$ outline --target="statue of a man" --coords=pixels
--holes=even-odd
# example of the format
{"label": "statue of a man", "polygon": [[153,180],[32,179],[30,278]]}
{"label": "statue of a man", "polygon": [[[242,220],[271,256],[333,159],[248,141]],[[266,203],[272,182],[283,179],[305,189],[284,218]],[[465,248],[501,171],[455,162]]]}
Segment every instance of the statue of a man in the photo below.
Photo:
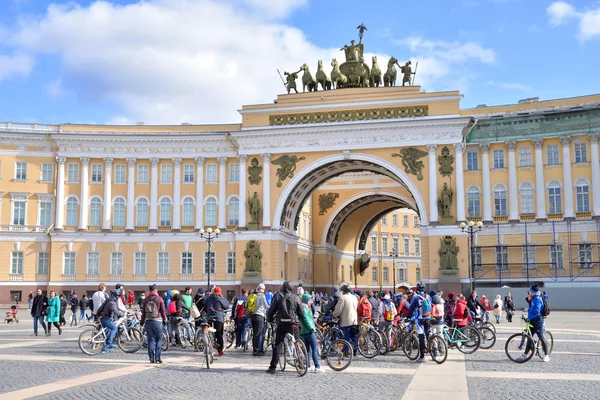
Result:
{"label": "statue of a man", "polygon": [[286,79],[287,83],[286,86],[288,94],[290,93],[292,89],[297,93],[298,93],[296,85],[296,81],[298,78],[298,73],[302,70],[298,70],[300,71],[290,73],[286,71],[285,73],[284,71],[284,75],[286,75]]}
{"label": "statue of a man", "polygon": [[443,190],[441,191],[440,198],[438,201],[440,206],[440,210],[442,217],[447,217],[451,216],[451,207],[453,200],[453,193],[452,189],[448,187],[447,183],[444,183]]}
{"label": "statue of a man", "polygon": [[253,197],[252,197],[248,200],[249,210],[252,219],[251,223],[257,223],[259,222],[260,212],[261,211],[260,206],[260,202],[257,196],[257,192],[254,192]]}
{"label": "statue of a man", "polygon": [[401,72],[403,73],[403,77],[402,86],[406,86],[405,85],[407,82],[410,87],[412,79],[412,76],[416,74],[416,72],[412,72],[411,65],[411,61],[409,61],[405,63],[405,65],[401,67]]}
{"label": "statue of a man", "polygon": [[355,41],[351,39],[351,44],[350,46],[346,45],[342,48],[339,50],[344,50],[345,52],[346,61],[356,61],[358,60],[357,51],[357,45],[355,45]]}

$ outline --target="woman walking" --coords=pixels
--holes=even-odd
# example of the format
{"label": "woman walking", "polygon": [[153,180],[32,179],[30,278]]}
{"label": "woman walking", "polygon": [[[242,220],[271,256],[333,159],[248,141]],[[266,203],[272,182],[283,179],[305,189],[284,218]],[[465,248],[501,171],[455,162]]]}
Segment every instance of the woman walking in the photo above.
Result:
{"label": "woman walking", "polygon": [[55,291],[53,289],[50,293],[48,301],[47,315],[46,319],[48,323],[48,327],[47,336],[51,336],[51,328],[53,324],[58,330],[60,336],[62,334],[62,330],[59,324],[60,319],[61,307],[61,301],[56,295]]}
{"label": "woman walking", "polygon": [[502,307],[503,303],[500,295],[497,295],[494,301],[493,309],[493,313],[495,317],[497,325],[498,324],[500,323],[500,319],[502,315]]}

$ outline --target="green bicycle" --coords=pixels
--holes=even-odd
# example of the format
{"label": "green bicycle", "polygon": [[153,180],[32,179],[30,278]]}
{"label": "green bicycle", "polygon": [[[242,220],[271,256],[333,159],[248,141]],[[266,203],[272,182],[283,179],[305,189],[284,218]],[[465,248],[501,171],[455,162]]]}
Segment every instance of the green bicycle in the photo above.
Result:
{"label": "green bicycle", "polygon": [[[525,325],[523,332],[514,334],[509,337],[505,345],[505,353],[510,360],[517,363],[524,363],[528,361],[533,357],[534,353],[537,354],[540,359],[544,359],[545,355],[543,351],[542,343],[538,336],[534,336],[531,331],[532,326],[529,320],[525,316],[520,316]],[[544,330],[544,337],[546,341],[549,355],[551,354],[553,347],[553,337],[550,331]]]}
{"label": "green bicycle", "polygon": [[[444,338],[447,343],[449,348],[457,348],[462,354],[471,354],[478,350],[481,344],[482,340],[481,334],[478,329],[470,326],[448,328],[447,324],[442,327],[442,333]],[[455,319],[454,322],[459,322],[462,320]]]}

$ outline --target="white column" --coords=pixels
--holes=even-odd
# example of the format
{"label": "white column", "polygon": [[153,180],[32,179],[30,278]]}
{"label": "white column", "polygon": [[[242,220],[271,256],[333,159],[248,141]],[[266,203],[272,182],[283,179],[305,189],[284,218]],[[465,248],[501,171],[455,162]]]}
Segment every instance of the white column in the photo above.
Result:
{"label": "white column", "polygon": [[226,167],[227,157],[218,157],[219,167],[219,194],[218,217],[218,228],[223,230],[227,228],[226,209],[226,190],[227,178]]}
{"label": "white column", "polygon": [[562,137],[560,140],[562,145],[563,163],[563,176],[564,198],[564,212],[563,214],[564,218],[574,218],[573,193],[573,187],[571,167],[571,152],[570,147],[571,137]]}
{"label": "white column", "polygon": [[457,210],[456,217],[458,222],[465,221],[465,203],[464,178],[463,157],[463,153],[466,146],[462,143],[454,144],[456,165],[456,204]]}
{"label": "white column", "polygon": [[429,222],[434,224],[438,224],[438,209],[437,176],[437,172],[436,153],[437,145],[426,145],[429,153],[428,167],[429,171]]}
{"label": "white column", "polygon": [[489,149],[490,146],[489,143],[481,143],[480,147],[482,154],[482,189],[483,211],[483,221],[492,221],[491,197],[490,174]]}
{"label": "white column", "polygon": [[264,177],[263,182],[263,220],[262,222],[263,228],[267,227],[267,228],[271,227],[271,218],[270,195],[270,178],[271,154],[267,153],[261,155],[264,161],[263,172]]}
{"label": "white column", "polygon": [[149,231],[156,231],[158,227],[158,170],[159,158],[150,158],[151,170],[151,183],[150,206],[150,210]]}
{"label": "white column", "polygon": [[516,159],[515,153],[516,145],[516,141],[510,141],[505,143],[508,150],[508,176],[509,186],[508,190],[509,198],[509,221],[519,221],[518,193],[517,182]]}
{"label": "white column", "polygon": [[111,230],[112,201],[112,196],[111,192],[112,184],[112,164],[114,159],[109,157],[104,159],[105,168],[104,173],[104,215],[102,227],[103,231]]}
{"label": "white column", "polygon": [[203,189],[204,179],[204,169],[205,157],[196,157],[195,160],[197,165],[196,182],[196,224],[195,229],[199,230],[203,228],[203,215],[204,193]]}
{"label": "white column", "polygon": [[247,174],[246,165],[247,159],[247,155],[238,155],[239,163],[239,228],[244,229],[247,227],[247,221],[246,217],[247,213],[247,188],[246,190]]}
{"label": "white column", "polygon": [[536,192],[536,220],[546,220],[547,218],[546,210],[545,189],[544,171],[543,158],[543,139],[535,139],[533,142],[535,149],[535,160]]}
{"label": "white column", "polygon": [[173,206],[173,215],[172,230],[180,230],[181,226],[181,217],[180,219],[181,211],[181,170],[182,158],[174,158],[172,159],[174,166],[173,183],[174,187]]}
{"label": "white column", "polygon": [[79,231],[87,231],[88,215],[89,206],[88,208],[89,188],[89,180],[88,167],[90,162],[90,158],[85,157],[80,159],[82,167],[81,170],[81,193],[80,208],[80,212]]}
{"label": "white column", "polygon": [[135,229],[134,220],[135,210],[134,212],[135,202],[135,172],[136,158],[127,158],[128,171],[127,178],[127,208],[126,212],[127,216],[126,221],[126,231],[132,231]]}
{"label": "white column", "polygon": [[598,133],[593,133],[589,135],[589,139],[591,143],[592,185],[593,216],[600,216],[600,170],[599,151],[599,147],[598,142],[600,134]]}
{"label": "white column", "polygon": [[65,171],[65,167],[66,157],[55,157],[58,165],[58,179],[57,188],[56,211],[55,209],[56,215],[55,230],[63,230],[64,224],[64,219],[65,213],[64,206],[64,193]]}

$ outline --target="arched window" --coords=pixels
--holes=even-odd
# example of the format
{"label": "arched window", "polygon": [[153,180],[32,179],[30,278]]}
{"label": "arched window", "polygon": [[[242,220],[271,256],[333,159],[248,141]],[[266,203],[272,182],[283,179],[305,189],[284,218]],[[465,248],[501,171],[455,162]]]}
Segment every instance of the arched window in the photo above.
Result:
{"label": "arched window", "polygon": [[579,179],[575,182],[576,190],[576,201],[577,213],[582,213],[590,211],[589,198],[589,186],[588,182],[584,179]]}
{"label": "arched window", "polygon": [[236,226],[239,225],[239,200],[238,198],[234,196],[229,201],[229,208],[228,225],[232,226]]}
{"label": "arched window", "polygon": [[78,200],[75,196],[70,196],[66,201],[66,226],[78,226]]}
{"label": "arched window", "polygon": [[171,201],[170,199],[165,197],[160,202],[160,226],[171,226]]}
{"label": "arched window", "polygon": [[125,224],[125,200],[120,197],[114,200],[113,209],[113,226],[119,227],[123,227]]}
{"label": "arched window", "polygon": [[217,222],[217,199],[213,197],[211,197],[206,200],[205,224],[205,225],[210,226],[216,226]]}
{"label": "arched window", "polygon": [[493,193],[494,191],[494,216],[498,217],[507,215],[506,191],[506,189],[504,185],[499,184],[494,187]]}
{"label": "arched window", "polygon": [[183,201],[183,213],[182,226],[193,226],[194,224],[194,201],[191,197],[186,197]]}
{"label": "arched window", "polygon": [[149,226],[148,225],[148,200],[145,198],[140,198],[137,202],[136,222],[136,226],[145,227]]}
{"label": "arched window", "polygon": [[468,209],[468,217],[472,218],[475,217],[481,217],[480,208],[480,192],[479,188],[475,186],[468,187],[467,193],[468,205],[467,203]]}
{"label": "arched window", "polygon": [[89,221],[90,226],[99,226],[101,225],[101,221],[102,203],[101,199],[97,197],[93,197],[90,201],[90,223]]}
{"label": "arched window", "polygon": [[548,185],[548,190],[549,212],[551,214],[562,214],[562,203],[561,184],[556,181],[551,181]]}
{"label": "arched window", "polygon": [[521,200],[521,214],[534,214],[534,189],[532,184],[528,182],[522,183],[520,188]]}

